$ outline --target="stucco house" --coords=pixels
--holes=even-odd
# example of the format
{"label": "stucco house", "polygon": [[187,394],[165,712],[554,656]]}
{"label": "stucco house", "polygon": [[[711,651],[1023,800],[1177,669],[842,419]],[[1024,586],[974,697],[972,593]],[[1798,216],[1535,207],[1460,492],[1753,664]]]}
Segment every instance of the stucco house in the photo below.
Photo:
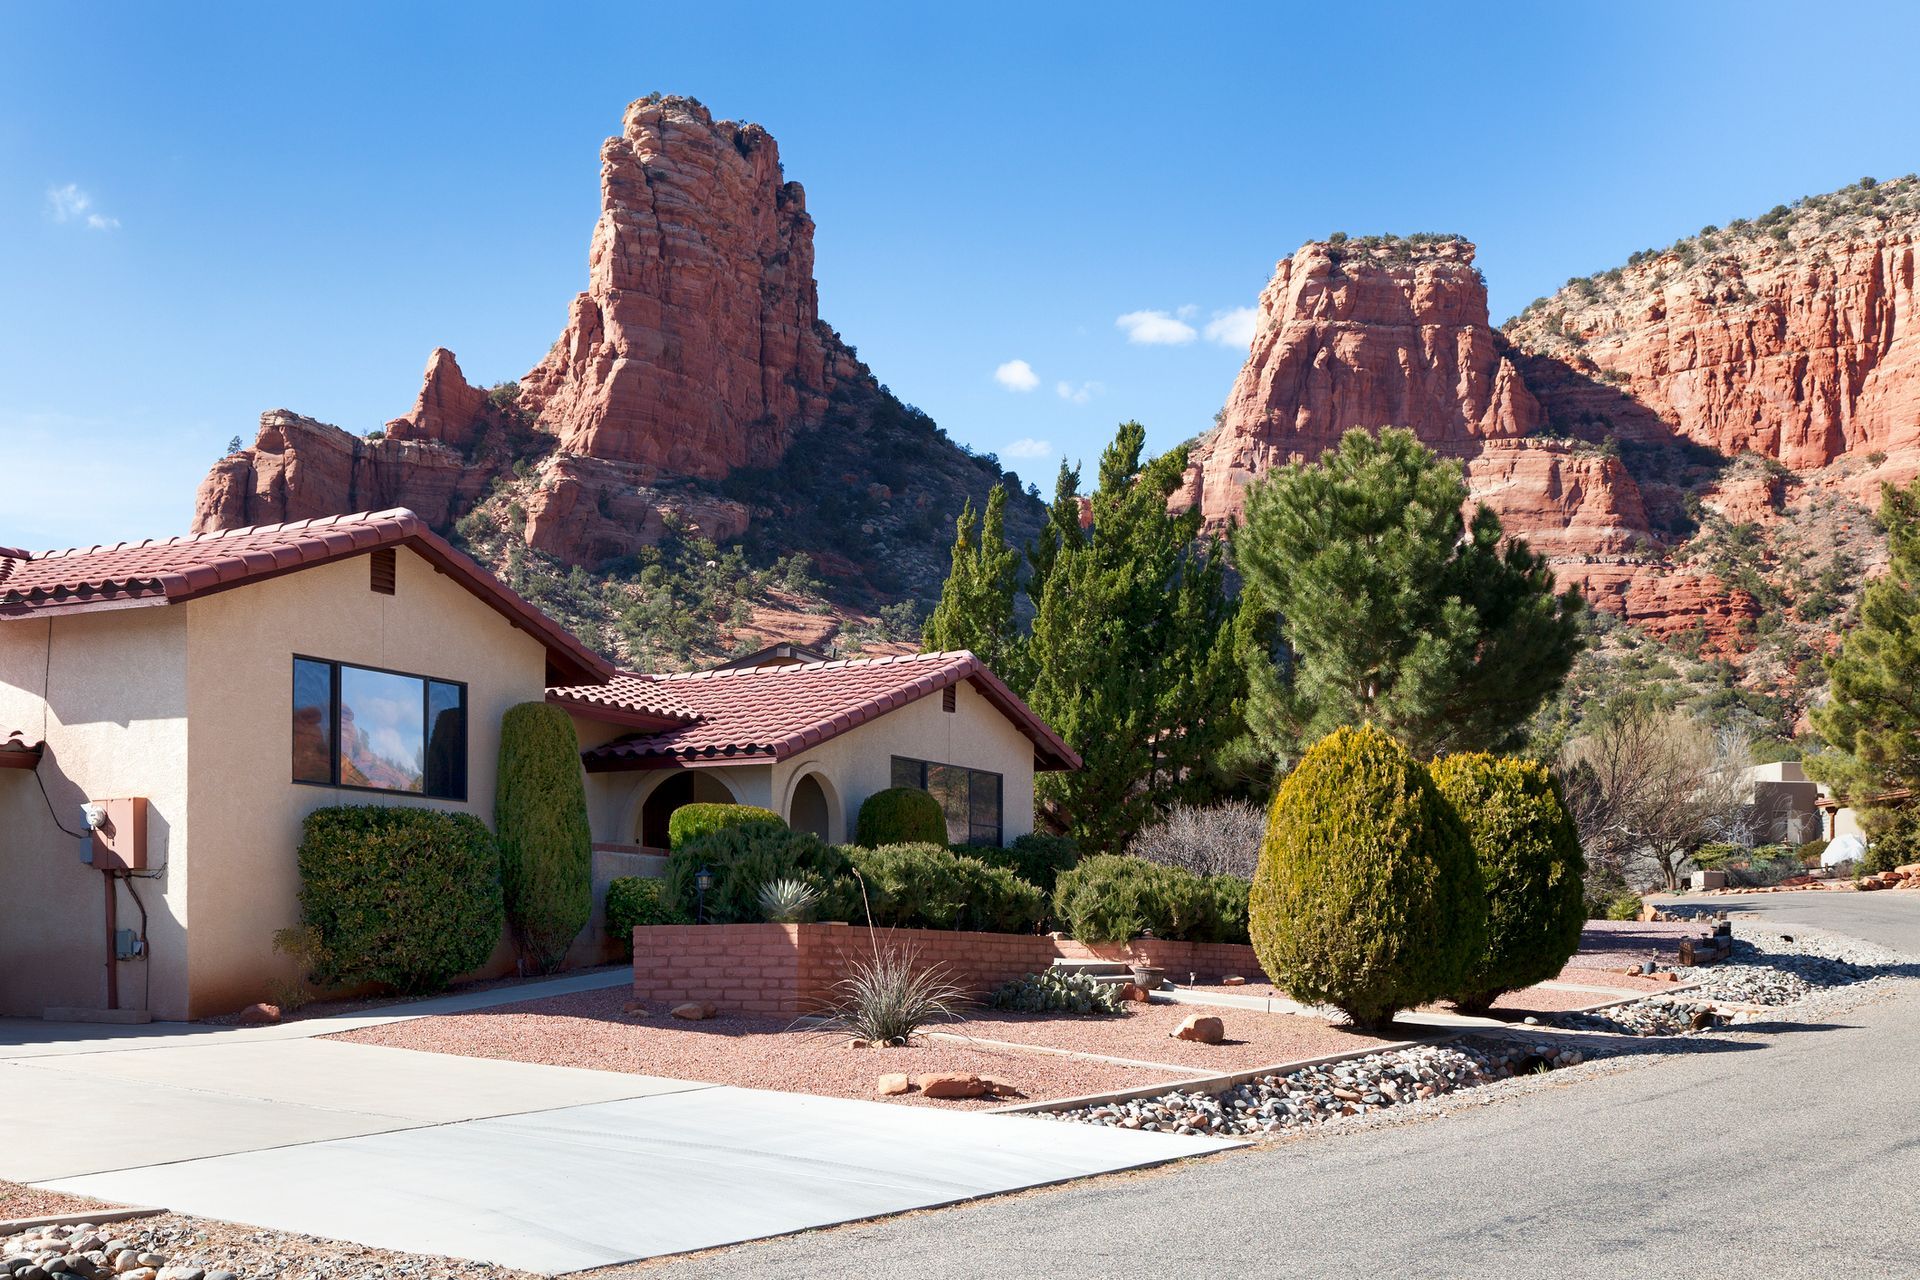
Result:
{"label": "stucco house", "polygon": [[[594,832],[596,897],[612,875],[656,872],[671,807],[698,798],[759,803],[834,841],[847,838],[862,798],[899,780],[942,796],[956,840],[1009,840],[1032,828],[1034,770],[1077,765],[1070,749],[969,653],[830,663],[778,646],[762,664],[670,677],[621,672],[403,509],[36,555],[0,547],[0,1014],[33,1016],[58,1008],[195,1019],[263,999],[271,979],[297,977],[295,962],[272,949],[273,932],[299,921],[297,851],[302,818],[316,807],[347,803],[407,804],[470,812],[492,825],[500,717],[514,704],[548,698],[568,709],[580,735]],[[604,945],[597,911],[574,957],[600,960]],[[509,972],[513,956],[504,938],[483,973]]]}

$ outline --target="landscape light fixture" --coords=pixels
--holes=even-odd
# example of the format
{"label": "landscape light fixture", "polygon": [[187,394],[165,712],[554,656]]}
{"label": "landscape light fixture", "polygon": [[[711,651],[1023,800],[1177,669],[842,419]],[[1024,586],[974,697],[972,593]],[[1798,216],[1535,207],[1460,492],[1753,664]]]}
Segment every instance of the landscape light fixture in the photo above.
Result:
{"label": "landscape light fixture", "polygon": [[706,893],[713,887],[714,875],[710,868],[703,866],[696,873],[694,878],[697,892],[696,923],[705,923],[704,901]]}

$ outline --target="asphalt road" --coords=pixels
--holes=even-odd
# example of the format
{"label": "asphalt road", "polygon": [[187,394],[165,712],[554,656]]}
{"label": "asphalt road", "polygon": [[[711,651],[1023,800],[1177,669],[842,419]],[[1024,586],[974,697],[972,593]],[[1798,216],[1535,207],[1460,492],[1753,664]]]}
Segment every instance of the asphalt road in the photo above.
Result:
{"label": "asphalt road", "polygon": [[[1894,995],[1869,1001],[1824,1024],[1779,1024],[1707,1041],[1716,1047],[1571,1084],[1548,1077],[1526,1095],[1423,1122],[1321,1135],[1153,1171],[765,1243],[647,1267],[646,1277],[887,1276],[889,1280],[1168,1277],[1661,1277],[1701,1275],[1828,1279],[1919,1276],[1920,1115],[1911,1104],[1920,1065],[1920,995],[1911,982]],[[1718,899],[1795,924],[1830,927],[1920,955],[1920,894],[1881,894]]]}

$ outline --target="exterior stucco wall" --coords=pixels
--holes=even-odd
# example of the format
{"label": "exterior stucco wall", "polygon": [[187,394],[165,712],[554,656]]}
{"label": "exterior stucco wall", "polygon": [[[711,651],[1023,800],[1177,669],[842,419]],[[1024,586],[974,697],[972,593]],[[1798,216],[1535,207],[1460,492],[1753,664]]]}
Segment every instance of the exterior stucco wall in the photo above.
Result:
{"label": "exterior stucco wall", "polygon": [[[147,908],[150,960],[117,963],[121,1006],[136,1009],[147,1003],[161,1017],[185,1016],[188,962],[189,874],[185,852],[189,820],[188,776],[187,620],[178,608],[162,607],[0,622],[0,727],[46,738],[46,751],[38,771],[62,825],[79,831],[81,801],[139,796],[149,800],[147,862],[162,874],[117,888],[119,926],[138,928],[135,893]],[[105,877],[80,860],[79,840],[59,831],[31,771],[0,769],[0,1014],[37,1016],[48,1006],[106,1007]]]}
{"label": "exterior stucco wall", "polygon": [[[400,548],[394,596],[370,591],[368,557],[358,556],[190,602],[162,612],[186,612],[186,699],[192,727],[187,751],[189,808],[194,833],[189,913],[196,924],[191,947],[191,1015],[202,1016],[264,998],[270,977],[295,977],[294,963],[272,951],[272,933],[299,920],[297,850],[303,816],[315,808],[338,804],[403,804],[474,813],[491,827],[501,717],[511,705],[544,697],[545,652],[542,645],[408,549]],[[292,783],[291,680],[295,653],[467,683],[469,794],[464,803]],[[508,962],[504,942],[489,970]]]}
{"label": "exterior stucco wall", "polygon": [[[895,755],[995,772],[1003,776],[1002,809],[1003,840],[1009,841],[1032,831],[1034,806],[1034,749],[1031,741],[969,683],[956,686],[956,710],[945,712],[938,693],[918,699],[788,760],[774,764],[723,766],[702,770],[726,782],[739,802],[767,807],[790,820],[795,785],[808,774],[818,775],[831,807],[829,841],[842,842],[853,839],[860,804],[869,796],[891,785],[891,760]],[[647,794],[675,774],[675,770],[613,771],[588,776],[596,840],[631,843],[637,840],[638,820]]]}

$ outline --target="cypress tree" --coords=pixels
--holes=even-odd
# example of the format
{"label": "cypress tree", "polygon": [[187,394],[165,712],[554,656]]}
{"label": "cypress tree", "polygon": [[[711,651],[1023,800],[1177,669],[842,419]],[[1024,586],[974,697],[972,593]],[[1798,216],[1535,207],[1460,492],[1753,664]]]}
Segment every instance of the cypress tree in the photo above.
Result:
{"label": "cypress tree", "polygon": [[926,651],[971,650],[1004,678],[1010,675],[1018,639],[1014,613],[1020,555],[1005,542],[1004,518],[1007,496],[1005,488],[996,485],[989,494],[984,515],[977,517],[970,498],[957,519],[950,574],[943,587],[941,597],[923,629],[922,644]]}
{"label": "cypress tree", "polygon": [[503,716],[495,811],[501,882],[506,916],[514,941],[529,969],[540,974],[559,968],[571,943],[588,922],[591,912],[591,837],[577,737],[570,717],[558,707],[538,701],[515,705]]}

